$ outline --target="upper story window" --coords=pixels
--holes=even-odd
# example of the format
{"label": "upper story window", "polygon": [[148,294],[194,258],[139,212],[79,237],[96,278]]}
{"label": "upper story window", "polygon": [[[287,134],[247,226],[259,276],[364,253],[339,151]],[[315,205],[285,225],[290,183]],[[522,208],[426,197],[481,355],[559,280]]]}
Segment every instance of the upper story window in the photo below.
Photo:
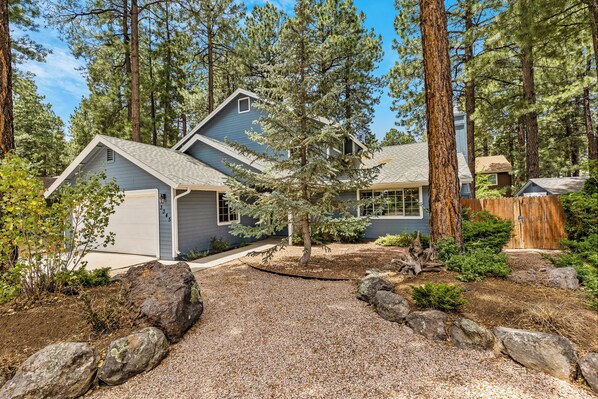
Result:
{"label": "upper story window", "polygon": [[115,158],[115,154],[113,150],[109,148],[108,147],[106,154],[106,160],[109,164],[110,163],[114,162]]}
{"label": "upper story window", "polygon": [[249,96],[238,100],[238,113],[242,113],[249,112],[251,107],[250,100]]}
{"label": "upper story window", "polygon": [[225,193],[217,193],[217,207],[218,221],[218,225],[222,225],[229,224],[233,222],[239,222],[240,217],[238,213],[233,211],[229,203],[225,197]]}
{"label": "upper story window", "polygon": [[378,190],[363,190],[359,192],[360,199],[365,199],[378,198],[377,202],[373,204],[365,205],[360,208],[360,216],[367,216],[396,218],[405,217],[422,217],[421,198],[421,193],[420,188],[402,188],[400,189]]}

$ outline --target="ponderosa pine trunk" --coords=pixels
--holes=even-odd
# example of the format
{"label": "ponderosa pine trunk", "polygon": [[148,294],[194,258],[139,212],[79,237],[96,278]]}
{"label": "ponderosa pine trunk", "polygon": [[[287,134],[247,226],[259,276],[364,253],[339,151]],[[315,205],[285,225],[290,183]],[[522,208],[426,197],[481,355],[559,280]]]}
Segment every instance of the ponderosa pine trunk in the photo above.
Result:
{"label": "ponderosa pine trunk", "polygon": [[207,24],[207,49],[208,71],[208,112],[211,113],[214,109],[214,65],[213,42],[211,20]]}
{"label": "ponderosa pine trunk", "polygon": [[8,0],[0,0],[0,160],[10,151],[14,149],[13,103],[12,96],[12,78],[11,47],[9,21]]}
{"label": "ponderosa pine trunk", "polygon": [[529,110],[524,114],[524,118],[526,143],[526,165],[527,179],[539,177],[539,154],[538,119],[537,112],[533,109],[536,104],[535,84],[534,75],[533,54],[531,46],[527,45],[522,48],[521,61],[521,72],[522,78],[523,98],[525,105]]}
{"label": "ponderosa pine trunk", "polygon": [[596,73],[598,78],[598,0],[586,0],[588,5],[588,11],[590,16],[590,20],[592,31],[592,37],[594,53]]}
{"label": "ponderosa pine trunk", "polygon": [[[472,116],[475,111],[475,83],[472,77],[468,75],[465,85],[465,106],[466,118],[467,140],[468,164],[470,170],[474,178],[473,182],[470,185],[472,197],[475,198],[475,123]],[[467,37],[473,28],[473,23],[471,2],[469,0],[466,4],[465,15],[465,33]],[[473,43],[471,42],[465,44],[464,60],[465,66],[472,61],[474,56]]]}
{"label": "ponderosa pine trunk", "polygon": [[164,97],[167,101],[164,101],[164,110],[163,133],[163,146],[168,148],[169,141],[171,138],[172,111],[171,100],[172,86],[171,82],[172,68],[171,35],[170,26],[170,12],[168,1],[165,5],[166,54],[165,61],[165,90]]}
{"label": "ponderosa pine trunk", "polygon": [[130,92],[131,70],[131,61],[129,27],[129,13],[128,0],[123,0],[122,28],[123,41],[124,49],[124,61],[126,81],[125,93],[127,113],[127,117],[130,122],[131,120],[132,113],[131,110]]}
{"label": "ponderosa pine trunk", "polygon": [[157,130],[156,111],[156,105],[154,88],[153,84],[154,80],[153,71],[153,60],[152,37],[152,21],[150,17],[148,26],[149,28],[149,48],[148,54],[149,72],[149,76],[151,84],[150,99],[150,114],[152,125],[152,145],[157,145],[158,134]]}
{"label": "ponderosa pine trunk", "polygon": [[138,0],[131,0],[131,113],[132,141],[141,142],[140,119],[140,72],[139,49],[139,15]]}
{"label": "ponderosa pine trunk", "polygon": [[429,167],[430,195],[430,240],[434,243],[447,238],[452,238],[461,245],[463,241],[461,221],[460,190],[452,98],[452,93],[446,13],[443,0],[420,0],[421,30],[424,68]]}
{"label": "ponderosa pine trunk", "polygon": [[583,91],[583,98],[584,120],[585,130],[588,143],[588,158],[591,160],[598,161],[598,134],[594,129],[591,111],[590,102],[590,97],[589,88],[585,87]]}

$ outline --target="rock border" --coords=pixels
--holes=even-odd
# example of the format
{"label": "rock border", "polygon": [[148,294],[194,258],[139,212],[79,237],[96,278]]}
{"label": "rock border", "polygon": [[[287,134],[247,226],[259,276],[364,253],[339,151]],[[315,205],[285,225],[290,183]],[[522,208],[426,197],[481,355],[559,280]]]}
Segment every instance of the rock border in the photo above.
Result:
{"label": "rock border", "polygon": [[[502,354],[524,367],[540,371],[566,381],[573,381],[580,375],[591,390],[598,394],[598,353],[590,352],[581,358],[578,357],[575,345],[567,338],[556,334],[503,327],[496,327],[490,330],[472,320],[460,317],[449,323],[447,314],[437,310],[409,311],[406,316],[393,319],[385,316],[386,309],[378,310],[380,298],[386,296],[392,298],[395,303],[405,299],[388,288],[395,285],[388,279],[388,272],[370,270],[357,282],[356,298],[374,306],[378,314],[386,320],[407,325],[416,333],[431,340],[450,341],[455,348],[491,351],[498,355]],[[394,295],[378,295],[379,292],[390,292]]]}

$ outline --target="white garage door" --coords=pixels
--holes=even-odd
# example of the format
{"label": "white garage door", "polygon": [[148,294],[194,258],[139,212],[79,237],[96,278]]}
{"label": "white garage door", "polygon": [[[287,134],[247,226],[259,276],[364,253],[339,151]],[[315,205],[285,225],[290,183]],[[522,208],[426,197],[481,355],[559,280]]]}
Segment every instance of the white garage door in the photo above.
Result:
{"label": "white garage door", "polygon": [[114,245],[103,248],[99,248],[98,250],[111,252],[133,254],[159,256],[158,199],[158,190],[141,190],[139,191],[125,191],[125,198],[122,204],[118,206],[113,215],[111,215],[108,227],[106,231],[115,233],[115,241]]}

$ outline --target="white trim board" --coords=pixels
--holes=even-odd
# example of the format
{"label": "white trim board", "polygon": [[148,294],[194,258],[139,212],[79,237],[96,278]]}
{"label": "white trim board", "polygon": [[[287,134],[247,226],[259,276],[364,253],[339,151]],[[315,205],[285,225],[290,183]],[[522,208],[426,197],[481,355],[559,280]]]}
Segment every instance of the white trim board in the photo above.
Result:
{"label": "white trim board", "polygon": [[[240,213],[236,211],[236,220],[230,220],[227,222],[220,222],[220,217],[219,219],[220,213],[219,198],[220,194],[224,194],[226,192],[221,191],[217,191],[216,194],[216,218],[217,226],[225,226],[230,225],[233,223],[240,223]],[[229,205],[229,209],[230,209],[230,203]],[[229,210],[229,215],[230,215],[230,211]]]}

